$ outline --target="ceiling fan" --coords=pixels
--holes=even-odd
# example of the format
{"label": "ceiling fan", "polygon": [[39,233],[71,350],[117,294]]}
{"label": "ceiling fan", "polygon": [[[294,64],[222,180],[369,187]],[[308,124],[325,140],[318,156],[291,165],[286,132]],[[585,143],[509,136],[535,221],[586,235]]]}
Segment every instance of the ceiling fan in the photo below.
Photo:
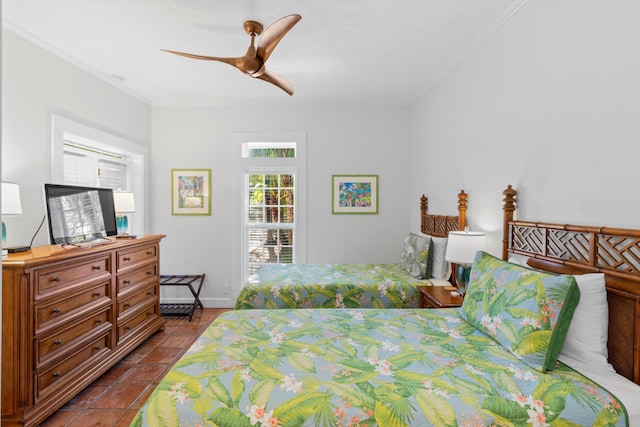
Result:
{"label": "ceiling fan", "polygon": [[[276,21],[263,31],[263,25],[256,21],[249,20],[244,22],[243,27],[245,31],[251,38],[251,43],[244,56],[229,58],[198,55],[162,49],[167,52],[186,57],[195,59],[217,61],[229,64],[252,77],[266,81],[282,89],[290,95],[294,92],[293,86],[285,79],[269,70],[264,65],[279,42],[294,25],[301,20],[301,15],[293,14],[284,17]],[[259,36],[257,48],[254,45],[256,35]]]}

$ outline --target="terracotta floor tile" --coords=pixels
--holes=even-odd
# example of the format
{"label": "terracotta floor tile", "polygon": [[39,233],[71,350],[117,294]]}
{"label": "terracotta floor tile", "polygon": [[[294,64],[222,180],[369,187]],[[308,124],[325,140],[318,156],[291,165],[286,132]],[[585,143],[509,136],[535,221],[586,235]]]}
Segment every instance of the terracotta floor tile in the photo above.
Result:
{"label": "terracotta floor tile", "polygon": [[140,363],[152,363],[150,364],[166,363],[164,364],[172,363],[177,360],[179,355],[186,351],[178,348],[170,348],[160,347],[151,351]]}
{"label": "terracotta floor tile", "polygon": [[184,349],[188,349],[194,339],[194,335],[173,335],[166,338],[162,343],[162,347],[170,347]]}
{"label": "terracotta floor tile", "polygon": [[112,384],[117,382],[123,375],[136,365],[131,363],[126,363],[121,361],[115,365],[108,371],[91,384],[94,386],[108,386]]}
{"label": "terracotta floor tile", "polygon": [[191,322],[185,317],[168,317],[164,330],[158,332],[135,349],[118,363],[41,424],[41,427],[128,427],[134,418],[138,410],[146,401],[158,384],[178,358],[187,351],[191,344],[219,314],[230,309],[197,309]]}
{"label": "terracotta floor tile", "polygon": [[157,387],[158,383],[152,383],[154,384],[149,384],[146,390],[142,393],[140,395],[137,401],[132,404],[131,409],[133,409],[137,410],[141,408],[155,389]]}
{"label": "terracotta floor tile", "polygon": [[163,364],[142,364],[136,366],[128,371],[119,381],[122,384],[148,384],[152,383],[162,374],[166,371],[167,365]]}
{"label": "terracotta floor tile", "polygon": [[70,423],[65,426],[67,427],[111,427],[128,411],[121,409],[89,409],[91,410],[84,411]]}
{"label": "terracotta floor tile", "polygon": [[85,389],[68,402],[63,408],[66,409],[85,409],[90,408],[93,403],[104,394],[104,392],[110,387],[99,385],[96,381],[93,384]]}
{"label": "terracotta floor tile", "polygon": [[75,418],[84,413],[84,411],[78,410],[70,410],[63,409],[59,410],[46,420],[40,424],[40,427],[57,427],[66,426],[75,419]]}
{"label": "terracotta floor tile", "polygon": [[146,389],[147,385],[143,384],[117,384],[108,389],[91,407],[93,409],[111,409],[115,408],[122,409],[128,409],[138,398],[142,392]]}
{"label": "terracotta floor tile", "polygon": [[125,414],[112,426],[115,427],[130,427],[130,425],[137,413],[137,409],[135,410],[132,409],[125,412]]}

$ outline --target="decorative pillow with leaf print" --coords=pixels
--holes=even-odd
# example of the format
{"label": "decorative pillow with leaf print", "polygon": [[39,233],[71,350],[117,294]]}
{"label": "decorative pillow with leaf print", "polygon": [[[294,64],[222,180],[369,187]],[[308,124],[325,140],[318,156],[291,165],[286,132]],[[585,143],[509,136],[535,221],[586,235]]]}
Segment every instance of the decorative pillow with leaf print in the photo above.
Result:
{"label": "decorative pillow with leaf print", "polygon": [[401,263],[409,274],[415,278],[422,279],[430,278],[432,274],[432,241],[430,237],[417,235],[411,232],[405,239],[401,259]]}
{"label": "decorative pillow with leaf print", "polygon": [[543,372],[553,370],[568,331],[572,317],[581,296],[574,277],[569,275],[558,275],[533,270],[498,259],[480,250],[475,257],[470,276],[470,280],[460,314],[471,324],[489,336],[530,366]]}

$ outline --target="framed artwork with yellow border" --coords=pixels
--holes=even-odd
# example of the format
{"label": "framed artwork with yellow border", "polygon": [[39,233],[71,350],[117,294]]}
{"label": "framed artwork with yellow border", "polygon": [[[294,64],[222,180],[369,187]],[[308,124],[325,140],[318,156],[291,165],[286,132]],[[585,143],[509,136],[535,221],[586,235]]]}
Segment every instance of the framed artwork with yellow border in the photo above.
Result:
{"label": "framed artwork with yellow border", "polygon": [[172,195],[172,215],[211,215],[211,169],[171,169]]}

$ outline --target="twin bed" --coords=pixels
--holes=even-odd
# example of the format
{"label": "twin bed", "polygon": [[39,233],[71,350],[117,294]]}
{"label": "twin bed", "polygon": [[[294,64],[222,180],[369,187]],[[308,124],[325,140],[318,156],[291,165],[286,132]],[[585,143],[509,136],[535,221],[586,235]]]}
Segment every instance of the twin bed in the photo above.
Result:
{"label": "twin bed", "polygon": [[516,193],[510,186],[505,190],[503,260],[482,252],[477,253],[464,303],[460,309],[371,308],[321,309],[233,310],[218,317],[161,381],[131,425],[168,426],[384,426],[583,426],[637,426],[640,419],[640,286],[640,231],[513,221]]}
{"label": "twin bed", "polygon": [[[448,232],[463,230],[466,224],[467,194],[462,190],[458,195],[458,216],[432,215],[428,213],[428,199],[423,195],[420,201],[421,232],[426,236],[411,234],[405,239],[400,263],[388,264],[264,264],[245,284],[236,300],[235,309],[327,308],[418,308],[421,301],[418,286],[447,283],[450,273],[444,258]],[[432,261],[427,266],[429,251]]]}

